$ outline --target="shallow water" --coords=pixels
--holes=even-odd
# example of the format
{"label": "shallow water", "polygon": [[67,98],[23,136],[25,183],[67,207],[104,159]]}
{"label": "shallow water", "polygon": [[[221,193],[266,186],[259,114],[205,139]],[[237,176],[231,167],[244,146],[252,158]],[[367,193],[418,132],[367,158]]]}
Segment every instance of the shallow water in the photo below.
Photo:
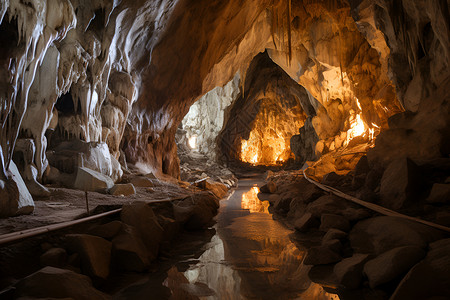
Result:
{"label": "shallow water", "polygon": [[147,299],[203,299],[207,300],[220,299],[328,299],[339,300],[338,296],[326,293],[319,285],[311,283],[307,276],[309,268],[301,264],[302,260],[305,253],[297,249],[288,236],[292,232],[273,220],[268,208],[270,204],[266,201],[262,202],[256,197],[263,182],[250,179],[243,179],[239,181],[239,186],[229,198],[221,201],[220,209],[217,218],[216,230],[209,242],[200,249],[200,255],[194,256],[185,255],[177,262],[160,278],[159,283],[165,287],[166,292],[158,291],[151,279],[127,291],[120,298],[138,299],[148,297]]}

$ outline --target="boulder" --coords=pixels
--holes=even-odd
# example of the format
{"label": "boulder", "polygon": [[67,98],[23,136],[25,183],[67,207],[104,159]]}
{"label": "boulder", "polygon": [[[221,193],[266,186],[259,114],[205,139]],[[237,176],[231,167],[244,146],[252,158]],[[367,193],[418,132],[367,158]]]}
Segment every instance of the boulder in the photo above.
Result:
{"label": "boulder", "polygon": [[450,278],[449,274],[450,266],[450,239],[443,239],[430,244],[428,253],[424,259],[413,267],[402,280],[390,299],[393,300],[414,299],[447,299],[450,294]]}
{"label": "boulder", "polygon": [[334,172],[330,172],[330,173],[325,174],[322,179],[321,183],[325,185],[333,186],[337,186],[342,181],[345,176],[343,176],[339,175]]}
{"label": "boulder", "polygon": [[432,187],[430,194],[426,200],[427,202],[432,203],[450,203],[450,184],[446,184],[435,183]]}
{"label": "boulder", "polygon": [[46,267],[19,281],[15,286],[15,298],[23,297],[32,298],[68,298],[80,300],[97,300],[110,299],[110,297],[93,288],[90,278],[84,275],[78,274],[72,271],[50,267]]}
{"label": "boulder", "polygon": [[180,223],[171,218],[170,218],[160,215],[158,220],[161,225],[162,229],[163,227],[164,233],[163,240],[166,241],[170,241],[179,233],[180,229]]}
{"label": "boulder", "polygon": [[224,197],[227,193],[228,192],[228,188],[222,183],[210,180],[210,179],[200,181],[197,185],[197,186],[205,190],[208,190],[212,192],[216,197],[220,199]]}
{"label": "boulder", "polygon": [[3,180],[0,177],[0,217],[6,217],[25,214],[31,214],[34,210],[34,202],[32,197],[27,188],[27,187],[20,174],[19,171],[13,161],[11,161],[10,168],[8,174],[10,178]]}
{"label": "boulder", "polygon": [[141,176],[138,176],[131,178],[130,182],[133,186],[138,187],[153,187],[154,185],[154,184],[151,179],[150,179],[146,177]]}
{"label": "boulder", "polygon": [[352,257],[346,258],[339,262],[335,265],[333,271],[336,276],[338,284],[349,290],[357,289],[363,281],[363,269],[364,265],[370,257],[368,254],[362,254],[356,253]]}
{"label": "boulder", "polygon": [[97,225],[96,225],[92,227],[88,230],[88,234],[104,238],[104,239],[111,240],[112,238],[118,234],[124,224],[121,222],[117,220],[105,224]]}
{"label": "boulder", "polygon": [[317,228],[317,227],[319,224],[319,220],[314,216],[310,213],[305,213],[300,219],[296,220],[294,224],[294,228],[298,231],[303,232],[305,232],[311,229],[312,228]]}
{"label": "boulder", "polygon": [[263,193],[275,193],[277,191],[277,187],[274,181],[268,181],[267,184],[264,185],[260,187],[260,191]]}
{"label": "boulder", "polygon": [[40,263],[42,267],[49,266],[59,268],[63,267],[66,265],[68,257],[67,254],[66,250],[62,248],[52,248],[48,250],[45,253],[40,256]]}
{"label": "boulder", "polygon": [[150,258],[153,259],[154,257],[147,249],[143,242],[139,233],[133,226],[126,225],[124,224],[119,234],[115,236],[112,242],[112,257],[113,265],[120,270],[138,272],[143,272],[148,269],[150,262]]}
{"label": "boulder", "polygon": [[323,246],[319,246],[311,247],[307,252],[307,254],[303,262],[306,265],[324,265],[338,262],[342,259],[341,255],[340,255],[325,245],[321,245]]}
{"label": "boulder", "polygon": [[189,230],[196,230],[205,228],[211,225],[212,221],[214,217],[217,213],[219,206],[217,198],[212,195],[208,193],[198,193],[190,197],[173,204],[173,209],[176,222],[177,221],[184,224],[184,227]]}
{"label": "boulder", "polygon": [[132,183],[128,183],[126,184],[115,184],[109,191],[110,194],[113,195],[120,195],[127,196],[136,194],[136,190],[133,184]]}
{"label": "boulder", "polygon": [[347,233],[337,229],[333,228],[332,228],[327,231],[327,233],[323,236],[322,240],[322,244],[326,243],[330,240],[338,239],[339,240],[343,240],[347,238]]}
{"label": "boulder", "polygon": [[94,279],[106,279],[109,275],[110,269],[111,251],[112,243],[100,237],[84,234],[71,234],[66,236],[67,247],[70,251],[79,254],[81,261],[81,268],[84,273]]}
{"label": "boulder", "polygon": [[141,238],[144,244],[148,250],[151,255],[149,258],[152,260],[156,258],[158,254],[159,249],[159,245],[163,238],[163,229],[158,222],[156,217],[151,207],[147,204],[143,202],[136,202],[124,205],[122,209],[121,216],[122,222],[128,225],[135,227]]}
{"label": "boulder", "polygon": [[327,231],[332,228],[338,229],[342,231],[348,232],[350,229],[350,224],[348,220],[344,217],[339,215],[331,214],[323,214],[321,217],[321,223],[319,229],[323,231]]}
{"label": "boulder", "polygon": [[425,249],[429,243],[444,237],[444,232],[425,225],[412,221],[396,217],[386,216],[379,216],[358,222],[350,232],[349,239],[354,250],[359,253],[374,253],[378,255],[394,248],[405,246],[416,246]]}
{"label": "boulder", "polygon": [[329,247],[328,248],[336,253],[341,254],[343,249],[343,246],[340,240],[338,239],[332,239],[321,243],[321,246],[325,247]]}
{"label": "boulder", "polygon": [[369,173],[370,169],[370,168],[367,157],[366,155],[363,155],[356,165],[354,171],[354,176],[366,175]]}
{"label": "boulder", "polygon": [[96,171],[83,167],[78,167],[74,187],[76,189],[88,191],[101,192],[105,193],[105,192],[113,187],[114,183],[111,178]]}
{"label": "boulder", "polygon": [[421,172],[417,165],[411,160],[407,158],[401,158],[390,163],[384,172],[381,180],[380,195],[380,203],[385,207],[392,209],[399,209],[409,205],[410,204],[418,201],[420,195],[421,187],[423,186]]}
{"label": "boulder", "polygon": [[402,275],[406,274],[412,267],[426,255],[426,251],[421,248],[414,246],[403,246],[388,251],[367,262],[364,266],[364,273],[369,280],[369,284],[372,289],[380,285],[395,279]]}

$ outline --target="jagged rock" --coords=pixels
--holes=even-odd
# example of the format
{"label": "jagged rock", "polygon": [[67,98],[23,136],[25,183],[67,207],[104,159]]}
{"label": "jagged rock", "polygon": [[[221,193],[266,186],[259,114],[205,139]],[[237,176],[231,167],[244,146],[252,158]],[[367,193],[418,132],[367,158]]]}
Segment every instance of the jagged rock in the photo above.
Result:
{"label": "jagged rock", "polygon": [[115,195],[120,195],[127,196],[136,194],[136,190],[133,184],[132,183],[128,183],[126,184],[115,184],[109,191],[110,194]]}
{"label": "jagged rock", "polygon": [[295,156],[297,161],[302,165],[307,161],[315,161],[320,154],[316,153],[316,145],[319,140],[319,138],[316,132],[312,123],[312,117],[314,116],[309,116],[305,122],[303,127],[299,128],[299,134],[291,137],[290,141],[290,145],[291,149]]}
{"label": "jagged rock", "polygon": [[361,157],[361,158],[356,165],[354,171],[354,176],[356,176],[365,175],[369,173],[371,168],[370,168],[367,156],[365,155]]}
{"label": "jagged rock", "polygon": [[205,183],[205,189],[211,191],[216,197],[220,199],[224,197],[228,192],[228,190],[226,186],[224,184],[210,180],[206,180]]}
{"label": "jagged rock", "polygon": [[6,217],[24,214],[31,214],[34,210],[34,201],[25,184],[16,166],[13,161],[11,161],[10,168],[10,178],[5,180],[0,179],[0,217]]}
{"label": "jagged rock", "polygon": [[63,267],[66,265],[68,257],[66,250],[62,248],[52,248],[48,250],[45,253],[40,256],[40,263],[42,267],[49,266],[59,268]]}
{"label": "jagged rock", "polygon": [[79,274],[69,270],[65,270],[52,267],[46,267],[19,281],[16,285],[15,298],[22,297],[49,298],[67,298],[85,300],[101,300],[110,299],[110,297],[93,288],[91,281],[87,276]]}
{"label": "jagged rock", "polygon": [[110,269],[111,251],[112,243],[100,237],[84,234],[71,234],[66,236],[67,244],[69,250],[79,254],[81,259],[81,266],[84,273],[94,279],[106,279],[109,275]]}
{"label": "jagged rock", "polygon": [[336,239],[341,240],[345,239],[347,237],[347,233],[340,230],[338,229],[332,228],[327,231],[327,233],[323,236],[322,240],[322,244],[326,243],[330,240],[332,240]]}
{"label": "jagged rock", "polygon": [[333,270],[339,284],[350,290],[358,288],[363,280],[363,269],[364,265],[370,257],[368,254],[360,254],[356,253],[352,257],[346,258],[339,262],[335,265]]}
{"label": "jagged rock", "polygon": [[312,202],[307,205],[306,211],[311,213],[315,216],[319,218],[324,214],[333,214],[340,215],[346,218],[350,221],[358,220],[366,218],[371,215],[366,210],[361,208],[356,205],[352,204],[345,200],[336,196],[332,195],[325,195]]}
{"label": "jagged rock", "polygon": [[323,231],[327,231],[332,228],[338,229],[347,232],[350,230],[350,224],[348,220],[345,217],[337,215],[331,214],[323,214],[321,217],[321,223],[319,229]]}
{"label": "jagged rock", "polygon": [[374,288],[380,285],[395,279],[400,276],[405,274],[419,261],[426,255],[426,251],[421,248],[413,246],[406,246],[395,248],[386,252],[367,262],[364,266],[364,273],[368,278],[370,287]]}
{"label": "jagged rock", "polygon": [[342,254],[343,246],[340,240],[338,239],[331,239],[324,242],[323,239],[321,245],[321,246],[329,248],[329,249],[338,254]]}
{"label": "jagged rock", "polygon": [[86,168],[82,167],[78,167],[77,171],[76,180],[75,178],[74,188],[81,190],[100,192],[105,192],[113,187],[114,183],[112,179],[96,171]]}
{"label": "jagged rock", "polygon": [[274,206],[281,201],[281,196],[278,194],[270,194],[268,198],[269,203]]}
{"label": "jagged rock", "polygon": [[293,199],[293,195],[291,192],[287,192],[280,195],[280,199],[277,199],[279,200],[275,202],[274,207],[275,210],[284,212],[285,213],[289,211],[290,210],[290,206]]}
{"label": "jagged rock", "polygon": [[381,180],[380,196],[382,205],[391,209],[399,209],[418,200],[418,196],[420,196],[421,187],[423,186],[421,172],[415,163],[411,160],[407,158],[404,158],[393,161],[386,169]]}
{"label": "jagged rock", "polygon": [[140,234],[133,226],[123,225],[121,232],[117,235],[116,235],[112,241],[112,260],[115,267],[121,270],[139,272],[145,271],[150,266],[150,259],[154,260],[154,254],[149,252],[143,242]]}
{"label": "jagged rock", "polygon": [[449,275],[450,265],[450,239],[443,239],[430,244],[429,251],[424,260],[415,265],[402,280],[393,294],[391,298],[392,300],[415,299],[446,299],[450,293],[450,279]]}
{"label": "jagged rock", "polygon": [[133,202],[135,203],[124,205],[121,214],[121,219],[123,223],[133,226],[137,231],[140,234],[141,238],[151,255],[151,260],[157,257],[159,249],[159,245],[163,238],[163,229],[158,222],[157,218],[152,209],[148,204],[141,202]]}
{"label": "jagged rock", "polygon": [[266,184],[260,187],[260,191],[263,193],[276,193],[277,189],[276,183],[274,181],[270,181]]}
{"label": "jagged rock", "polygon": [[124,224],[121,222],[117,220],[101,225],[96,225],[92,227],[88,230],[88,234],[93,235],[104,238],[105,239],[110,240],[119,233],[119,232],[122,228]]}
{"label": "jagged rock", "polygon": [[179,222],[178,222],[173,219],[160,215],[159,217],[159,221],[164,231],[163,241],[171,241],[178,234],[180,230],[180,226]]}
{"label": "jagged rock", "polygon": [[[337,279],[333,271],[333,266],[334,265],[331,264],[327,265],[316,265],[312,266],[308,273],[308,275],[309,279],[313,282],[321,285],[325,288],[328,288],[333,289],[333,287],[337,287],[338,284]],[[334,292],[336,292],[336,289],[334,289]]]}
{"label": "jagged rock", "polygon": [[201,229],[210,225],[213,218],[217,213],[219,206],[217,198],[212,195],[208,193],[198,193],[191,197],[185,199],[177,203],[173,203],[173,208],[175,220],[183,224],[186,229],[193,230]]}
{"label": "jagged rock", "polygon": [[325,245],[321,246],[311,247],[307,252],[307,254],[303,262],[306,265],[324,265],[339,262],[342,258],[340,255]]}
{"label": "jagged rock", "polygon": [[443,184],[435,183],[432,188],[430,194],[426,200],[427,202],[432,203],[450,203],[450,184]]}
{"label": "jagged rock", "polygon": [[392,249],[404,246],[414,246],[425,249],[429,243],[439,239],[443,237],[443,232],[428,226],[412,221],[396,217],[384,216],[380,216],[358,222],[350,232],[349,237],[351,245],[355,252],[362,253],[374,253],[378,255]]}
{"label": "jagged rock", "polygon": [[154,184],[152,180],[146,177],[138,176],[134,177],[130,180],[130,183],[136,187],[154,187]]}
{"label": "jagged rock", "polygon": [[321,183],[325,185],[335,186],[339,185],[340,181],[345,177],[340,175],[339,175],[334,172],[330,172],[323,177]]}
{"label": "jagged rock", "polygon": [[305,232],[311,229],[312,228],[317,228],[317,227],[319,224],[319,220],[310,213],[304,213],[304,215],[299,219],[295,221],[294,226],[295,229],[301,232]]}

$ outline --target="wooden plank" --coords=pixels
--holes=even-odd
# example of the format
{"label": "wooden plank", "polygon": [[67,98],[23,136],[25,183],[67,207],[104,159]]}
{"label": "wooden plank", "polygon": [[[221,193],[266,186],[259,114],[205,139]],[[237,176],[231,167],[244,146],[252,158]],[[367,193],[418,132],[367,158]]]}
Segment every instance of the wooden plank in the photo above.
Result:
{"label": "wooden plank", "polygon": [[445,231],[450,233],[450,228],[445,226],[441,225],[414,217],[408,216],[375,204],[367,202],[362,200],[346,194],[334,188],[317,182],[306,175],[305,170],[303,170],[303,176],[311,183],[315,185],[321,189],[325,191],[330,192],[337,196],[352,202],[360,205],[374,211],[387,216],[392,216],[401,218],[417,222],[434,228]]}

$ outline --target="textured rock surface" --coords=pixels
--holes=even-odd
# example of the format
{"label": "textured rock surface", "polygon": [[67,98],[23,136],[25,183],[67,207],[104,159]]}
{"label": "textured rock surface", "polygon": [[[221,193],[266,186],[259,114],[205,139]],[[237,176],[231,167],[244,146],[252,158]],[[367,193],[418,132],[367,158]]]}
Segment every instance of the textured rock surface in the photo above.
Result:
{"label": "textured rock surface", "polygon": [[367,262],[364,266],[364,274],[368,277],[369,281],[370,287],[374,288],[381,284],[386,283],[402,275],[406,274],[409,270],[411,268],[424,257],[425,257],[426,253],[422,248],[411,246],[405,246],[403,247],[395,248],[386,252]]}
{"label": "textured rock surface", "polygon": [[19,281],[16,285],[15,297],[42,298],[68,298],[84,300],[93,299],[109,299],[110,297],[93,288],[89,277],[79,274],[69,270],[65,270],[51,267],[46,267]]}
{"label": "textured rock surface", "polygon": [[84,273],[95,279],[106,279],[109,275],[110,270],[111,248],[112,247],[111,242],[99,237],[83,234],[66,235],[68,247],[71,251],[79,254],[81,259],[81,266]]}

